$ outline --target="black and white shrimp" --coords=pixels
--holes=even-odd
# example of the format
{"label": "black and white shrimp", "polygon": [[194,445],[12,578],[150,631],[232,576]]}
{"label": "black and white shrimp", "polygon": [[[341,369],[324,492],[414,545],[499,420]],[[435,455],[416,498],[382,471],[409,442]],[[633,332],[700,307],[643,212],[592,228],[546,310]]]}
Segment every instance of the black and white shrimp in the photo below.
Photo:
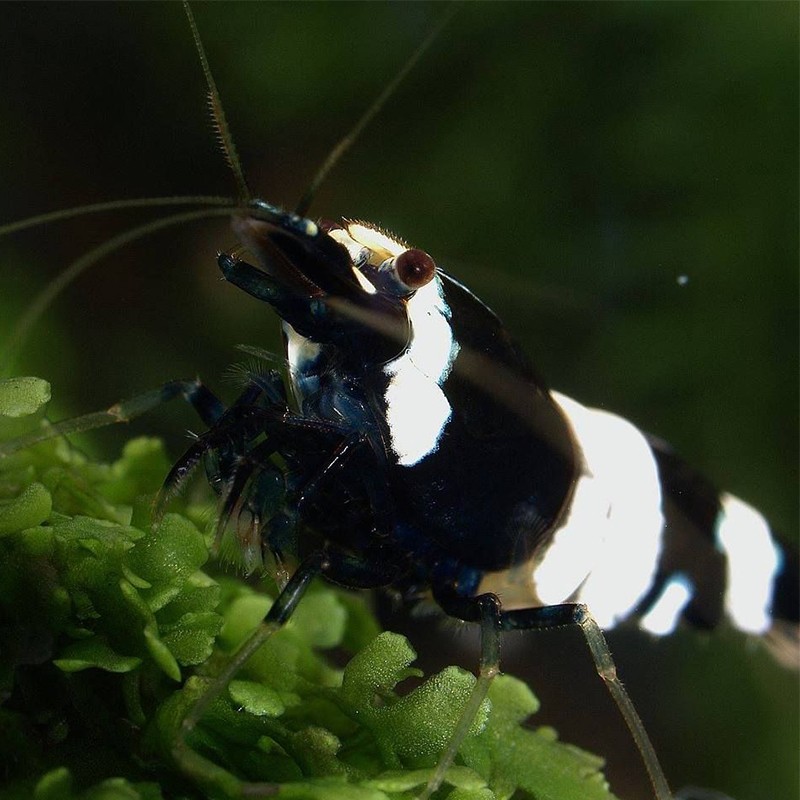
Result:
{"label": "black and white shrimp", "polygon": [[[713,539],[719,505],[716,489],[689,472],[652,438],[646,438],[620,418],[579,405],[565,396],[546,394],[551,381],[594,406],[633,410],[648,428],[678,444],[678,450],[713,469],[746,496],[750,464],[772,464],[770,473],[759,465],[762,489],[767,499],[781,494],[796,497],[796,484],[785,480],[797,468],[784,433],[797,421],[781,422],[781,408],[796,409],[796,387],[770,367],[776,340],[786,346],[769,325],[758,322],[755,309],[773,302],[780,312],[785,293],[793,296],[777,278],[780,273],[752,274],[754,259],[764,255],[752,232],[754,226],[767,231],[767,206],[750,207],[745,217],[731,196],[752,198],[747,190],[735,196],[742,163],[732,142],[727,152],[707,128],[714,121],[718,133],[728,127],[724,95],[721,118],[698,123],[687,111],[670,119],[677,130],[663,121],[672,103],[691,109],[708,101],[691,76],[672,88],[677,55],[700,30],[723,41],[747,23],[731,9],[723,21],[703,10],[671,12],[667,27],[662,20],[647,21],[638,13],[530,7],[465,13],[458,23],[456,45],[449,33],[429,69],[442,69],[451,77],[430,78],[405,88],[376,125],[379,131],[362,156],[349,158],[340,173],[364,158],[335,188],[322,189],[316,206],[353,211],[356,196],[358,217],[382,219],[437,257],[440,252],[454,253],[450,269],[491,299],[510,327],[527,334],[525,344],[549,384],[524,372],[525,389],[541,391],[543,412],[559,430],[546,450],[564,457],[547,475],[558,479],[541,488],[542,511],[534,502],[527,517],[537,533],[525,560],[507,551],[462,570],[467,560],[463,554],[446,563],[439,587],[468,584],[473,595],[488,572],[500,572],[536,557],[538,597],[542,603],[588,599],[603,627],[610,628],[619,620],[637,615],[653,633],[664,633],[683,616],[712,627],[726,612],[736,621],[735,596],[721,590],[727,578],[721,559],[714,565],[716,585],[704,583],[707,571],[698,572],[700,560],[726,548],[721,539]],[[381,237],[374,227],[344,221],[291,234],[315,238],[324,236],[345,248],[357,270],[352,272],[364,293],[394,270],[418,267],[429,281],[390,288],[403,301],[418,287],[412,303],[427,299],[429,305],[413,313],[412,330],[424,331],[423,319],[441,320],[431,335],[446,337],[450,330],[449,348],[440,342],[435,351],[443,357],[430,384],[429,408],[439,408],[438,426],[433,424],[422,444],[416,436],[407,441],[401,394],[411,385],[417,399],[427,390],[411,380],[403,381],[403,364],[372,394],[383,397],[392,409],[383,436],[396,469],[409,469],[447,456],[449,450],[441,445],[447,421],[459,414],[451,404],[447,410],[435,385],[441,388],[455,368],[459,352],[488,355],[488,379],[500,382],[500,394],[508,396],[502,374],[492,375],[491,364],[517,365],[515,348],[500,354],[488,346],[476,348],[468,334],[456,329],[465,319],[472,296],[450,279],[429,276],[428,260],[393,236]],[[661,474],[661,492],[676,499],[675,507],[665,513],[670,523],[678,511],[706,531],[703,553],[689,544],[691,550],[666,567],[664,558],[676,549],[664,546],[661,518],[651,518],[652,537],[643,536],[640,561],[630,540],[623,540],[604,579],[591,558],[591,535],[603,516],[597,509],[622,506],[626,486],[635,507],[656,483],[648,479]],[[348,69],[364,82],[382,61],[397,64],[385,51],[392,36],[374,36],[398,20],[414,16],[407,10],[271,9],[299,38],[288,48],[289,53],[314,51],[314,44],[300,40],[318,33],[323,40],[340,31],[353,58]],[[213,375],[215,358],[209,354],[247,336],[265,346],[260,334],[253,333],[255,315],[246,319],[239,303],[226,305],[222,321],[210,322],[210,303],[199,306],[201,319],[179,317],[174,299],[188,294],[169,290],[160,281],[164,262],[175,256],[145,256],[158,270],[146,280],[154,299],[167,301],[158,313],[170,323],[170,332],[146,333],[159,343],[185,337],[191,353],[204,355],[203,371]],[[331,359],[318,350],[319,333],[305,329],[314,346],[292,338],[308,322],[290,316],[298,312],[275,306],[291,329],[287,332],[296,378],[294,391],[309,403],[314,417],[326,417],[339,400],[335,414],[358,421],[347,432],[366,427],[362,398],[344,392],[341,386],[320,389],[315,379],[320,359]],[[554,555],[560,555],[562,534],[585,506],[576,504],[617,464],[622,451],[610,452],[594,424],[601,420],[613,443],[629,442],[630,468],[606,484],[613,495],[598,497],[585,525],[577,526],[585,539],[565,559],[574,573],[567,589],[562,570],[554,570],[552,595],[545,590]],[[545,307],[542,297],[507,290],[504,279],[518,264],[537,274],[537,282],[556,287],[573,303],[573,312],[566,320]],[[300,224],[270,206],[258,206],[239,219],[239,229],[253,253],[287,226]],[[330,79],[324,90],[281,86],[282,76],[271,73],[266,83],[316,105],[332,106],[344,79]],[[318,117],[303,123],[291,146],[304,155],[319,140],[330,142],[331,127],[347,127]],[[228,256],[219,263],[230,281],[258,295],[257,277]],[[256,50],[241,33],[226,45],[223,30],[205,34],[207,48],[239,54]],[[304,181],[292,176],[293,191],[270,176],[257,184],[277,187],[268,200],[299,197]],[[764,84],[747,95],[773,131],[779,131],[779,112],[760,104]],[[123,307],[128,289],[120,288],[120,265],[111,270],[109,292],[122,296],[100,301],[105,308]],[[285,164],[286,142],[262,147],[271,166]],[[707,56],[720,70],[733,64],[737,49]],[[614,564],[630,564],[631,586],[623,587],[613,576]],[[87,326],[86,348],[108,349],[108,336],[99,337]],[[780,145],[773,152],[758,137],[758,152],[773,165],[780,163]],[[707,170],[713,185],[729,187],[704,193],[694,183]],[[157,112],[145,113],[147,131],[166,128]],[[168,371],[193,372],[198,366],[175,358]],[[756,634],[770,624],[766,618],[751,620],[743,626]],[[179,169],[159,167],[160,180],[180,180]],[[754,518],[754,510],[728,499],[722,505]],[[547,67],[543,58],[549,42],[562,42]],[[411,549],[420,552],[419,532],[406,533]],[[265,53],[282,51],[263,31]],[[280,112],[280,102],[266,101],[268,119]],[[453,471],[452,459],[436,470],[446,480]],[[485,492],[486,484],[459,486],[456,491]],[[677,542],[686,530],[676,523],[667,527]],[[113,94],[126,110],[133,103],[121,90]],[[719,221],[720,206],[737,206],[724,222]],[[624,602],[605,591],[610,587],[626,589]],[[772,596],[764,592],[756,612],[763,614]],[[774,514],[791,527],[793,509]],[[133,360],[122,348],[114,354],[118,364]],[[430,580],[432,565],[415,578],[421,584]],[[672,612],[663,620],[650,616],[655,608]],[[774,331],[782,331],[780,314],[771,313]],[[219,332],[237,322],[232,340]],[[468,264],[492,264],[482,275]],[[470,533],[466,547],[472,549],[480,532]],[[520,453],[509,459],[515,470],[522,463]],[[111,37],[101,39],[116,51],[121,47]],[[197,159],[184,154],[190,174]],[[714,252],[712,245],[725,241],[725,252]],[[491,26],[492,36],[478,34],[482,26]],[[630,363],[645,364],[640,372],[631,372]],[[753,175],[756,187],[772,185]],[[667,170],[666,164],[680,165],[682,173]],[[484,325],[496,325],[493,315],[482,319]],[[741,260],[740,276],[729,265]],[[564,135],[566,128],[578,132],[571,140]],[[394,362],[400,352],[380,356]],[[702,216],[713,199],[714,213]],[[403,517],[403,530],[416,527]],[[142,194],[164,186],[141,187]],[[222,290],[214,285],[214,305]],[[101,70],[105,82],[114,71]],[[764,572],[778,567],[779,556]]]}

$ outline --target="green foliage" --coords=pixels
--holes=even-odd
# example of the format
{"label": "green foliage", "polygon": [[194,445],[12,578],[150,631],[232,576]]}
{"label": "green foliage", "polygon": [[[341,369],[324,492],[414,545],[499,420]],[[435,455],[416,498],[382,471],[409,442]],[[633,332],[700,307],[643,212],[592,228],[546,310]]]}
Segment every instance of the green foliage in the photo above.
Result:
{"label": "green foliage", "polygon": [[0,378],[0,416],[13,418],[32,415],[50,400],[50,387],[48,383],[41,379],[30,377],[23,377],[19,378]]}
{"label": "green foliage", "polygon": [[[212,578],[206,570],[210,535],[194,523],[214,518],[204,500],[167,515],[154,530],[149,523],[149,507],[169,464],[159,440],[141,438],[128,442],[120,459],[110,465],[91,461],[62,441],[50,440],[0,461],[0,728],[0,762],[6,765],[0,796],[44,800],[157,800],[161,798],[236,795],[246,781],[281,783],[280,797],[308,800],[383,800],[413,797],[425,785],[471,691],[475,677],[454,666],[426,679],[411,666],[416,655],[402,636],[381,632],[359,598],[322,585],[312,587],[293,618],[253,655],[221,698],[213,702],[188,743],[200,764],[193,783],[180,773],[173,760],[177,732],[188,710],[263,618],[274,594],[229,577]],[[539,706],[529,689],[512,677],[497,678],[438,796],[458,800],[495,800],[514,796],[548,800],[610,798],[596,757],[557,742],[553,731],[527,729],[522,724]],[[44,383],[26,382],[38,392],[23,410],[32,425],[49,394]],[[0,384],[0,409],[20,409],[18,381]],[[325,653],[346,652],[352,657],[342,670]]]}

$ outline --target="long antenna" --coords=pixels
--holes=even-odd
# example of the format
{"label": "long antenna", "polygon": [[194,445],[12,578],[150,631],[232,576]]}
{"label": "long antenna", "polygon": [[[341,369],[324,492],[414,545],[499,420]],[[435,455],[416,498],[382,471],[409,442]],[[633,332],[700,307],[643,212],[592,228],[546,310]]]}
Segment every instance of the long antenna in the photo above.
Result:
{"label": "long antenna", "polygon": [[363,130],[372,120],[443,29],[449,23],[458,7],[454,1],[442,15],[439,21],[417,47],[410,57],[355,124],[333,148],[315,175],[294,211],[300,216],[305,216],[319,188],[331,170],[357,139]]}
{"label": "long antenna", "polygon": [[199,219],[227,216],[232,212],[230,204],[216,207],[197,209],[164,217],[127,230],[85,253],[70,264],[44,288],[28,306],[22,316],[17,321],[0,349],[0,375],[11,372],[16,356],[27,340],[32,328],[60,293],[89,268],[113,252],[143,237],[161,230]]}
{"label": "long antenna", "polygon": [[0,225],[0,238],[27,229],[80,216],[116,210],[121,210],[133,208],[147,208],[178,205],[205,205],[219,207],[228,204],[232,207],[236,204],[231,198],[216,196],[195,195],[191,196],[172,196],[115,200],[96,203],[49,212],[2,225]]}
{"label": "long antenna", "polygon": [[189,4],[188,0],[183,0],[183,5],[192,33],[207,85],[209,106],[216,131],[219,144],[236,182],[239,201],[244,205],[250,200],[251,196],[225,115],[220,96],[218,92],[194,17]]}

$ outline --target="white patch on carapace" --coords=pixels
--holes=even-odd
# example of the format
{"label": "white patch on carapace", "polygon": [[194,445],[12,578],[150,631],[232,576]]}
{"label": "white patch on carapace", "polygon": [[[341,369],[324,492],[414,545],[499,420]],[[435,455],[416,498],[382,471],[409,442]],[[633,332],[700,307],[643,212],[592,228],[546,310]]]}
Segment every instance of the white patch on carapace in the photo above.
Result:
{"label": "white patch on carapace", "polygon": [[[347,230],[338,228],[331,230],[328,235],[346,248],[352,263],[351,269],[355,278],[363,290],[370,294],[377,294],[377,289],[356,264],[370,263],[374,266],[391,256],[385,248],[373,246],[368,243],[369,237],[365,236],[360,239],[355,238],[349,231],[350,227],[357,227],[360,232],[373,230],[361,224],[350,223]],[[391,241],[385,234],[375,231],[375,235],[381,241]],[[400,252],[406,248],[402,247]],[[399,247],[398,243],[393,243]]]}
{"label": "white patch on carapace", "polygon": [[377,294],[377,289],[357,267],[353,266],[351,268],[356,279],[364,291],[370,294]]}
{"label": "white patch on carapace", "polygon": [[366,248],[360,243],[356,241],[350,236],[346,230],[337,228],[329,231],[328,235],[337,242],[346,248],[352,262],[357,263],[362,257],[366,257]]}
{"label": "white patch on carapace", "polygon": [[727,584],[725,598],[725,608],[733,624],[743,631],[758,634],[766,632],[770,625],[769,610],[774,580],[781,563],[781,555],[771,536],[770,529],[764,517],[754,508],[737,497],[727,493],[720,496],[722,509],[718,518],[716,532],[717,544],[727,558]]}
{"label": "white patch on carapace", "polygon": [[656,603],[652,607],[640,620],[640,627],[654,635],[661,636],[671,634],[676,627],[686,604],[692,595],[692,587],[687,578],[681,574],[676,574],[669,579]]}
{"label": "white patch on carapace", "polygon": [[444,429],[452,414],[452,409],[441,387],[450,371],[459,349],[449,322],[450,310],[444,298],[440,280],[437,278],[418,290],[407,302],[407,311],[411,324],[411,342],[404,353],[384,366],[384,371],[390,378],[385,394],[387,407],[386,416],[391,438],[391,446],[401,466],[412,466],[437,449]]}
{"label": "white patch on carapace", "polygon": [[320,346],[316,343],[299,334],[288,322],[283,322],[283,331],[286,336],[286,357],[289,362],[292,384],[295,383],[294,373],[302,373],[306,366],[316,360],[320,352]]}
{"label": "white patch on carapace", "polygon": [[652,583],[660,552],[663,523],[661,491],[657,466],[651,449],[642,433],[627,420],[602,410],[588,408],[554,391],[551,395],[566,417],[583,458],[583,471],[577,482],[570,507],[565,518],[535,569],[533,578],[537,595],[544,604],[557,604],[573,599],[586,603],[600,626],[607,629],[630,614]]}
{"label": "white patch on carapace", "polygon": [[387,233],[376,228],[359,222],[350,222],[344,225],[350,237],[358,243],[380,256],[379,261],[398,255],[408,249],[408,245],[393,238]]}

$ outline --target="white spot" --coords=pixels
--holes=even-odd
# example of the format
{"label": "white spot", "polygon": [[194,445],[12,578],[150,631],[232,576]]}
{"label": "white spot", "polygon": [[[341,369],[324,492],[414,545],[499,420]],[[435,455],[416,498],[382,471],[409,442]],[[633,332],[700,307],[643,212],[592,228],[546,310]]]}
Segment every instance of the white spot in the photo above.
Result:
{"label": "white spot", "polygon": [[407,248],[389,237],[383,232],[370,228],[360,223],[350,223],[347,230],[337,228],[330,231],[329,236],[346,248],[351,259],[353,272],[361,287],[370,294],[374,294],[378,291],[355,264],[362,265],[368,263],[375,267]]}
{"label": "white spot", "polygon": [[292,368],[302,370],[305,364],[315,360],[318,356],[320,352],[320,344],[311,341],[297,332],[290,324],[284,321],[283,328],[286,335],[287,345],[287,357]]}
{"label": "white spot", "polygon": [[377,294],[377,289],[357,267],[353,266],[351,268],[356,279],[364,291],[370,294]]}
{"label": "white spot", "polygon": [[351,260],[354,263],[358,262],[363,254],[366,259],[366,248],[361,244],[352,239],[345,230],[336,228],[331,231],[327,234],[333,239],[344,246],[347,250]]}
{"label": "white spot", "polygon": [[317,224],[310,220],[305,220],[305,234],[310,237],[316,236],[319,230]]}
{"label": "white spot", "polygon": [[375,228],[358,222],[353,222],[346,225],[346,229],[352,239],[374,252],[384,251],[389,256],[396,256],[408,249],[408,246],[394,239],[386,233]]}
{"label": "white spot", "polygon": [[674,631],[681,616],[683,610],[692,593],[692,586],[684,575],[675,575],[669,579],[660,597],[648,613],[644,615],[640,621],[641,628],[657,636],[668,635]]}
{"label": "white spot", "polygon": [[554,391],[552,397],[565,414],[583,456],[583,473],[578,480],[568,514],[536,568],[533,577],[538,597],[546,604],[562,603],[574,597],[587,604],[601,628],[610,628],[631,613],[652,582],[660,553],[663,522],[659,476],[652,450],[643,435],[634,425],[620,417],[601,410],[588,408]]}
{"label": "white spot", "polygon": [[682,287],[687,285],[689,282],[689,276],[685,274],[682,274],[677,277],[676,281],[678,285]]}
{"label": "white spot", "polygon": [[411,325],[411,342],[405,353],[385,366],[384,370],[390,379],[385,395],[387,406],[386,416],[391,438],[392,448],[401,466],[412,466],[436,449],[445,427],[452,414],[452,409],[441,387],[448,375],[459,350],[458,344],[454,341],[449,319],[450,311],[443,297],[440,280],[436,279],[417,291],[406,305]]}
{"label": "white spot", "polygon": [[769,527],[764,517],[753,507],[733,495],[723,494],[721,498],[722,509],[718,521],[716,534],[718,544],[727,557],[727,585],[725,599],[726,609],[734,625],[743,631],[758,634],[764,633],[770,627],[769,609],[772,593],[773,582],[781,561],[780,553],[772,540]]}
{"label": "white spot", "polygon": [[440,387],[416,369],[399,369],[390,382],[385,394],[387,405],[387,419],[390,431],[392,447],[401,466],[412,466],[437,449],[440,437],[452,413],[451,407]]}

